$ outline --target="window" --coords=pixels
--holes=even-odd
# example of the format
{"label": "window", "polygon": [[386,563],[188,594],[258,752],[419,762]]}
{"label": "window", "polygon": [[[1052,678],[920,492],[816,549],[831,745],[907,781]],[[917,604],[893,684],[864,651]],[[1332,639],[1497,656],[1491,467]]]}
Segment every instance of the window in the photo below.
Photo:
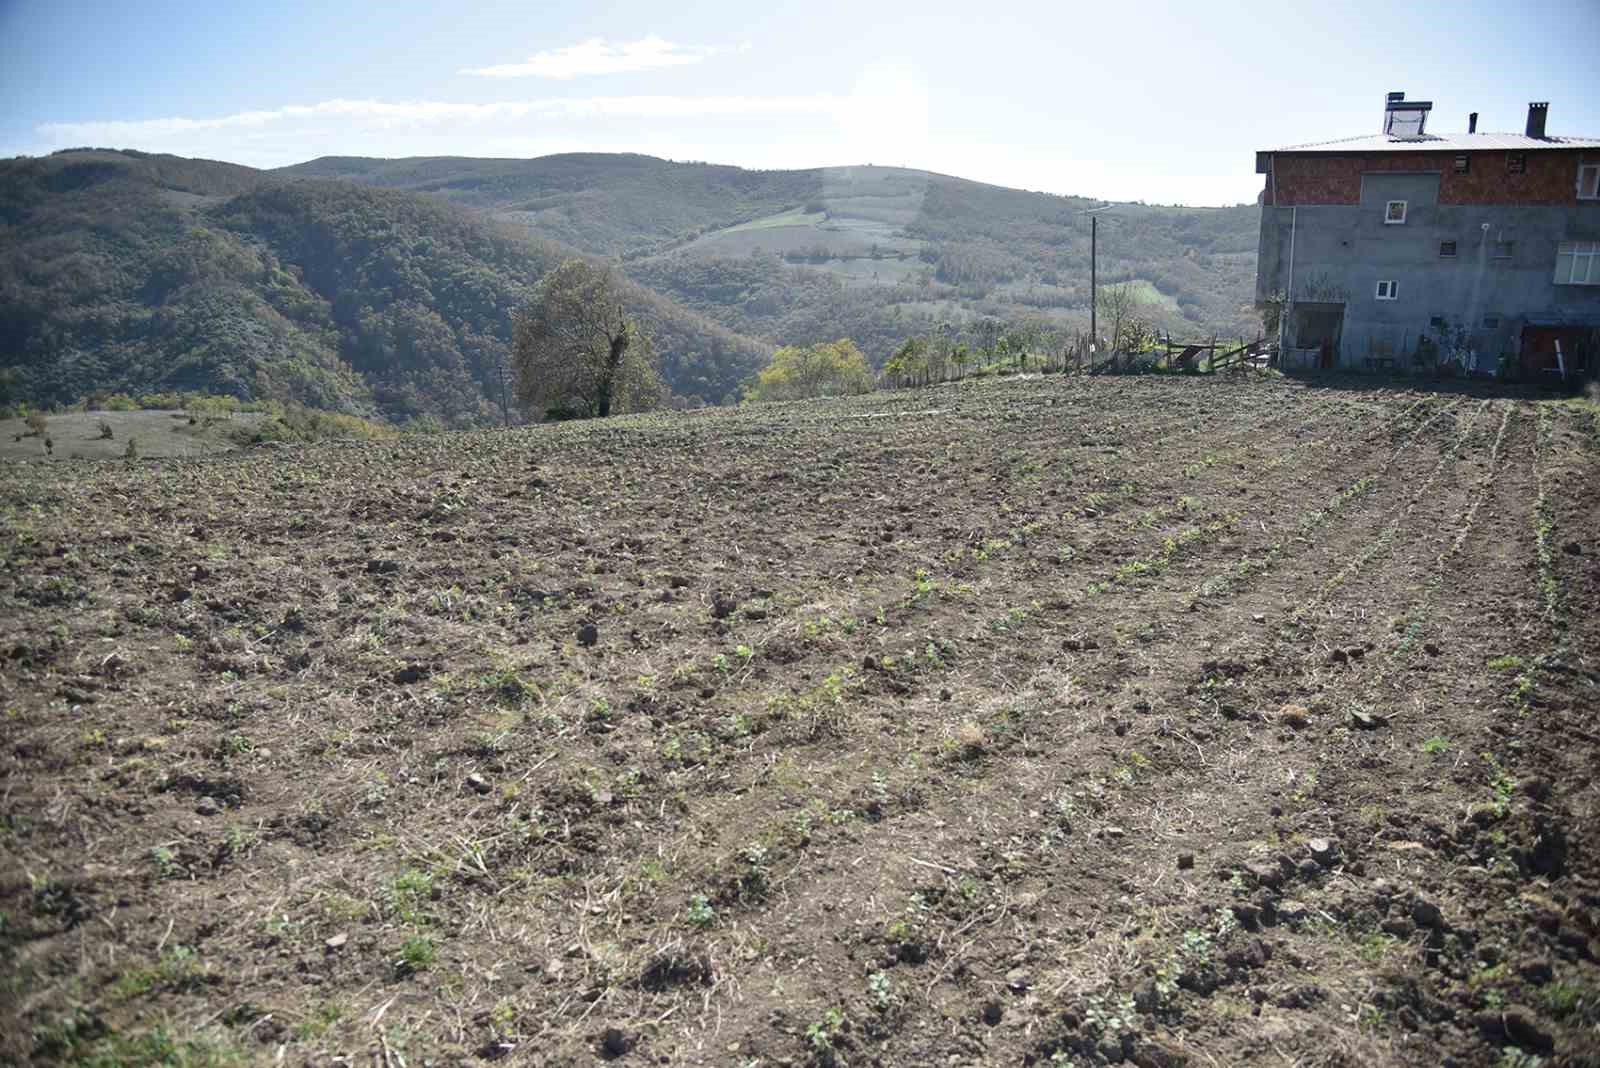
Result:
{"label": "window", "polygon": [[1406,221],[1407,205],[1407,200],[1390,200],[1386,205],[1384,221],[1386,225],[1402,224]]}
{"label": "window", "polygon": [[1484,329],[1498,329],[1500,325],[1500,317],[1493,315],[1485,315],[1482,321]]}
{"label": "window", "polygon": [[1495,241],[1491,243],[1491,258],[1499,260],[1507,260],[1513,257],[1515,243],[1512,241]]}
{"label": "window", "polygon": [[1376,299],[1381,300],[1393,300],[1397,299],[1397,280],[1379,280],[1376,285]]}
{"label": "window", "polygon": [[1554,283],[1560,285],[1600,285],[1600,242],[1563,242],[1558,245]]}
{"label": "window", "polygon": [[1464,153],[1455,156],[1453,169],[1455,174],[1465,174],[1469,172],[1470,162],[1470,156]]}
{"label": "window", "polygon": [[1439,256],[1445,258],[1454,258],[1457,254],[1457,242],[1454,240],[1445,240],[1440,242],[1439,251]]}
{"label": "window", "polygon": [[1441,331],[1445,329],[1447,325],[1445,317],[1436,315],[1431,317],[1429,321],[1430,328]]}
{"label": "window", "polygon": [[1600,199],[1600,164],[1585,164],[1580,166],[1578,172],[1577,193],[1578,199]]}
{"label": "window", "polygon": [[1527,158],[1525,153],[1508,153],[1506,168],[1508,174],[1524,174],[1526,171],[1526,166]]}

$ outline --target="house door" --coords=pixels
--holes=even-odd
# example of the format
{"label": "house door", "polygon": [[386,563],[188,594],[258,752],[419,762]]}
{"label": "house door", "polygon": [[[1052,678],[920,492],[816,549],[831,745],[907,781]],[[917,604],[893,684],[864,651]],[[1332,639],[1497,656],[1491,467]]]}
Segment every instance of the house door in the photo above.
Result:
{"label": "house door", "polygon": [[1327,370],[1337,366],[1345,307],[1343,303],[1319,302],[1296,303],[1293,313],[1294,348],[1315,351],[1317,366]]}
{"label": "house door", "polygon": [[1580,376],[1587,371],[1595,330],[1583,327],[1552,327],[1528,326],[1523,329],[1519,363],[1522,375],[1526,377],[1540,377],[1546,375],[1559,375],[1560,371],[1556,349],[1559,341],[1561,355],[1568,377]]}

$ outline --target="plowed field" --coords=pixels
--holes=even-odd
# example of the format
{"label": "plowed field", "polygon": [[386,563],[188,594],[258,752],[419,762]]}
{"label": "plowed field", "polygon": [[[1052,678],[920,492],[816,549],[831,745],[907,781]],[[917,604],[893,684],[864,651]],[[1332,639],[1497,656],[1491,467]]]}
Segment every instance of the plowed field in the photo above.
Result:
{"label": "plowed field", "polygon": [[1600,1065],[1600,416],[1593,405],[1525,396],[1289,383],[1104,378],[1013,381],[822,402],[179,460],[8,466],[3,473],[0,554],[0,1059],[39,1063],[302,1064],[1019,1065]]}

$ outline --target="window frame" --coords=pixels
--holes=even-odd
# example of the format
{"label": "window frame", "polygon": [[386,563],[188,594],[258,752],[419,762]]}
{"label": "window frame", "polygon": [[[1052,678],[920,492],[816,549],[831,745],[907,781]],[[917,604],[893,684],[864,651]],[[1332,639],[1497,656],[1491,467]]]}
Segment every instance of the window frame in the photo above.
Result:
{"label": "window frame", "polygon": [[1527,166],[1527,154],[1523,152],[1512,152],[1507,154],[1506,161],[1506,170],[1508,174],[1526,174]]}
{"label": "window frame", "polygon": [[[1385,225],[1404,225],[1408,214],[1408,201],[1403,199],[1388,200],[1385,207],[1383,220]],[[1398,218],[1393,217],[1393,209],[1397,204],[1400,208]]]}
{"label": "window frame", "polygon": [[[1578,170],[1576,182],[1576,196],[1578,200],[1600,200],[1600,163],[1580,163]],[[1590,191],[1585,193],[1585,175],[1591,176]]]}
{"label": "window frame", "polygon": [[1466,174],[1470,173],[1470,166],[1471,158],[1469,153],[1459,153],[1454,157],[1453,164],[1453,173],[1458,174]]}
{"label": "window frame", "polygon": [[1458,254],[1458,242],[1453,239],[1442,239],[1439,244],[1439,258],[1457,258]]}
{"label": "window frame", "polygon": [[[1567,241],[1558,243],[1553,285],[1600,286],[1600,241]],[[1579,261],[1585,263],[1584,280],[1575,280]],[[1569,265],[1564,279],[1561,270],[1563,257],[1569,258]]]}
{"label": "window frame", "polygon": [[[1394,279],[1381,279],[1376,281],[1375,292],[1375,299],[1381,301],[1394,301],[1398,299],[1398,281]],[[1385,291],[1387,286],[1387,294]]]}

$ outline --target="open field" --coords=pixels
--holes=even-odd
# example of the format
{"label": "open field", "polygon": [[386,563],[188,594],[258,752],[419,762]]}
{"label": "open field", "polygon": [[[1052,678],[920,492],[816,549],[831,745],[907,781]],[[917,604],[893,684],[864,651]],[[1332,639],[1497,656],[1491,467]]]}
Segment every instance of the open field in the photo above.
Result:
{"label": "open field", "polygon": [[[68,412],[48,415],[46,432],[53,446],[47,453],[43,438],[33,434],[22,419],[0,420],[0,461],[42,462],[80,459],[99,460],[124,457],[131,439],[140,457],[196,457],[237,450],[238,446],[231,435],[255,429],[266,417],[260,413],[246,412],[195,416],[176,410]],[[111,438],[104,435],[102,426],[111,428]]]}
{"label": "open field", "polygon": [[1593,406],[1514,396],[1256,380],[1032,378],[825,402],[171,460],[6,466],[0,485],[0,716],[0,974],[0,1061],[94,1064],[354,1064],[969,1065],[1600,1065],[1600,617],[1600,420]]}

